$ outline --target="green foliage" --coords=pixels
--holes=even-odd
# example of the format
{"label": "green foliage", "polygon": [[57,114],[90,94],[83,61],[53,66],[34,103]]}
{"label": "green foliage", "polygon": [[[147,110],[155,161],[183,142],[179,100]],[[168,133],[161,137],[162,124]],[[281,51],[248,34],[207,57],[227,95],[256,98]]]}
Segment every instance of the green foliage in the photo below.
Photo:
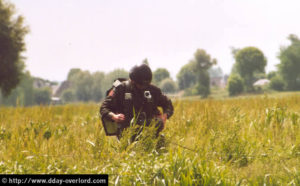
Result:
{"label": "green foliage", "polygon": [[76,75],[80,73],[81,73],[81,69],[77,68],[73,68],[72,70],[71,68],[68,74],[67,79],[69,81],[74,81],[75,78],[76,80]]}
{"label": "green foliage", "polygon": [[160,68],[156,69],[153,73],[153,82],[155,85],[159,85],[164,79],[170,78],[170,74],[168,70],[164,68]]}
{"label": "green foliage", "polygon": [[209,95],[210,91],[210,77],[208,71],[209,67],[210,68],[217,63],[216,59],[212,59],[210,55],[206,53],[206,51],[202,49],[197,49],[197,50],[194,54],[194,59],[190,62],[195,64],[194,69],[197,79],[196,89],[198,94],[199,94],[203,97],[207,97]]}
{"label": "green foliage", "polygon": [[149,66],[149,63],[147,58],[145,58],[142,62],[142,64],[145,64]]}
{"label": "green foliage", "polygon": [[24,66],[23,58],[20,54],[25,50],[25,46],[24,37],[28,32],[28,28],[23,24],[24,20],[22,16],[15,15],[15,9],[13,5],[2,0],[0,0],[0,89],[4,96],[8,96],[12,89],[13,89],[17,86],[20,81],[23,72]]}
{"label": "green foliage", "polygon": [[111,88],[114,81],[115,80],[119,78],[129,78],[129,72],[123,69],[117,69],[115,70],[114,70],[105,75],[105,77],[103,83],[103,95],[105,95],[106,91]]}
{"label": "green foliage", "polygon": [[272,77],[270,81],[270,88],[278,91],[283,91],[284,89],[285,84],[284,83],[283,79],[278,75],[276,75]]}
{"label": "green foliage", "polygon": [[51,99],[51,90],[48,89],[50,88],[38,88],[40,89],[35,89],[34,92],[34,100],[36,104],[42,105],[46,105],[50,103]]}
{"label": "green foliage", "polygon": [[74,91],[75,90],[70,89],[66,89],[68,90],[63,91],[62,95],[61,98],[62,96],[62,101],[65,103],[72,102],[76,101],[76,97]]}
{"label": "green foliage", "polygon": [[271,80],[273,77],[277,76],[278,72],[276,71],[272,71],[267,74],[267,79]]}
{"label": "green foliage", "polygon": [[77,100],[82,101],[89,101],[92,97],[92,88],[93,80],[91,75],[90,72],[86,71],[81,71],[81,73],[77,73],[76,76],[76,81],[73,83],[71,84],[75,84],[75,93]]}
{"label": "green foliage", "polygon": [[234,126],[230,126],[230,129],[226,131],[226,132],[223,137],[223,140],[220,145],[221,149],[221,155],[222,161],[229,162],[238,166],[241,167],[247,166],[249,162],[248,158],[249,154],[248,155],[247,149],[249,149],[248,144],[249,146],[248,142],[239,135],[240,131],[240,126],[236,125]]}
{"label": "green foliage", "polygon": [[194,59],[193,59],[187,64],[182,67],[180,71],[177,75],[179,89],[181,90],[185,90],[185,95],[200,95],[204,98],[208,96],[210,93],[210,76],[215,77],[213,76],[218,76],[222,73],[220,69],[221,68],[214,69],[211,67],[217,63],[216,59],[212,59],[209,54],[207,54],[205,50],[201,49],[199,49],[195,52],[194,57]]}
{"label": "green foliage", "polygon": [[197,77],[195,73],[194,72],[194,66],[195,66],[194,62],[190,62],[182,67],[177,75],[178,84],[178,88],[181,90],[183,90],[191,87],[196,84]]}
{"label": "green foliage", "polygon": [[33,82],[33,78],[31,77],[29,72],[25,72],[25,73],[21,75],[21,81],[17,86],[15,89],[13,89],[9,95],[5,97],[2,97],[0,94],[0,104],[17,106],[29,106],[35,104],[34,99],[34,93]]}
{"label": "green foliage", "polygon": [[258,80],[262,79],[266,79],[267,77],[265,73],[263,72],[254,72],[253,77],[253,81],[256,82]]}
{"label": "green foliage", "polygon": [[195,86],[188,88],[184,90],[184,96],[194,96],[198,95],[198,90],[196,88],[196,84]]}
{"label": "green foliage", "polygon": [[254,90],[253,86],[254,80],[255,82],[254,73],[263,73],[265,72],[265,68],[267,61],[263,53],[258,48],[252,47],[245,47],[237,52],[235,55],[236,64],[233,66],[237,69],[236,70],[240,76],[244,81],[246,90],[248,92],[250,92]]}
{"label": "green foliage", "polygon": [[92,88],[92,99],[97,102],[99,102],[105,95],[103,93],[104,89],[103,91],[103,83],[105,76],[106,75],[102,72],[96,72],[92,74],[93,81]]}
{"label": "green foliage", "polygon": [[[70,92],[69,91],[64,99],[66,100],[75,101],[94,101],[99,102],[104,96],[104,86],[106,86],[105,81],[105,74],[102,72],[96,72],[92,74],[88,71],[83,71],[79,69],[71,69],[68,74],[68,80],[71,84],[72,93]],[[72,96],[73,92],[75,96],[75,98],[72,98]]]}
{"label": "green foliage", "polygon": [[176,90],[177,89],[176,84],[171,78],[166,78],[168,79],[165,79],[160,83],[159,88],[161,88],[162,92],[167,93],[174,93]]}
{"label": "green foliage", "polygon": [[288,39],[291,41],[291,45],[287,47],[283,47],[280,49],[280,53],[278,57],[280,59],[280,63],[278,66],[280,75],[281,75],[286,85],[287,90],[300,90],[300,41],[297,36],[293,35],[290,35]]}
{"label": "green foliage", "polygon": [[[105,91],[111,87],[114,80],[120,77],[128,77],[128,72],[124,70],[120,70],[118,69],[107,74],[101,72],[97,72],[91,73],[88,71],[83,71],[79,69],[71,69],[68,74],[68,78],[65,85],[62,89],[58,96],[66,103],[71,102],[83,101],[84,102],[90,101],[99,102],[105,95]],[[50,89],[55,83],[40,78],[32,77],[29,72],[21,74],[21,82],[16,88],[11,91],[10,95],[5,97],[0,94],[0,105],[24,106],[28,106],[36,104],[46,104],[50,103],[51,97],[51,90],[45,91],[44,89],[40,89],[34,90],[33,85],[34,80],[38,80],[41,82],[46,82],[47,89]]]}
{"label": "green foliage", "polygon": [[199,70],[207,70],[213,66],[213,65],[217,64],[217,60],[216,59],[212,59],[210,55],[206,53],[206,51],[202,49],[197,49],[195,53],[194,54],[194,59],[191,61],[195,61],[196,68],[195,71],[197,72]]}
{"label": "green foliage", "polygon": [[201,95],[203,98],[207,97],[210,93],[210,79],[208,71],[202,70],[197,71],[199,72],[198,77],[198,82],[195,87],[196,87],[197,93]]}
{"label": "green foliage", "polygon": [[229,77],[228,82],[228,87],[229,95],[232,96],[237,95],[243,92],[243,81],[241,77],[235,74],[233,74]]}

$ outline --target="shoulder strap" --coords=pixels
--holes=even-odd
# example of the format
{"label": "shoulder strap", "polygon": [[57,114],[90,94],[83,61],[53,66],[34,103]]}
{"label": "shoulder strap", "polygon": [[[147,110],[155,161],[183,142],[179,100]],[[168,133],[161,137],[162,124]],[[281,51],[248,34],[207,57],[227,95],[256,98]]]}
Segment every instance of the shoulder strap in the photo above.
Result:
{"label": "shoulder strap", "polygon": [[130,83],[128,79],[126,82],[125,80],[125,93],[131,93]]}
{"label": "shoulder strap", "polygon": [[119,81],[118,79],[113,82],[113,87],[117,87],[122,84],[120,80]]}
{"label": "shoulder strap", "polygon": [[112,90],[121,85],[122,85],[123,82],[127,82],[128,80],[124,78],[119,78],[115,80],[114,81],[111,88],[106,91],[106,96],[108,96],[111,91]]}

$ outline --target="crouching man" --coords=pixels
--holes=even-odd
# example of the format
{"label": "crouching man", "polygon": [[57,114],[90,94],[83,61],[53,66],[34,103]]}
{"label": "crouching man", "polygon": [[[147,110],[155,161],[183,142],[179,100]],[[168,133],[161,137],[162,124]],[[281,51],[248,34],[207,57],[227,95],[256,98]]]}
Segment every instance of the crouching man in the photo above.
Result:
{"label": "crouching man", "polygon": [[[116,135],[120,139],[123,130],[129,127],[132,121],[134,116],[137,116],[135,123],[142,125],[146,124],[146,126],[150,125],[151,121],[155,120],[157,129],[156,136],[158,137],[159,133],[164,129],[166,120],[172,116],[174,109],[171,100],[167,96],[163,94],[159,88],[151,84],[152,76],[152,72],[149,66],[144,64],[138,66],[134,66],[130,71],[128,80],[116,80],[113,85],[113,88],[108,91],[105,99],[100,108],[100,113],[105,130],[107,135]],[[159,111],[158,107],[162,107],[163,113]]]}

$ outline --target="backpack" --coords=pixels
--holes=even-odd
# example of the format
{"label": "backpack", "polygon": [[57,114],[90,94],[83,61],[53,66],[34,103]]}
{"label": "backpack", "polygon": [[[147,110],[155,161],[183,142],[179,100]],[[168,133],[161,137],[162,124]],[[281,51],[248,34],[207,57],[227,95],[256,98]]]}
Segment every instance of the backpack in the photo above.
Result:
{"label": "backpack", "polygon": [[[103,118],[103,117],[101,118],[103,127],[104,127],[105,133],[107,136],[111,136],[118,135],[121,129],[121,126],[119,124],[112,120],[108,118]],[[125,84],[126,84],[125,90],[125,94],[129,94],[131,95],[131,93],[129,93],[129,87],[127,82],[125,81],[128,81],[128,79],[124,78],[117,78],[113,83],[111,88],[106,91],[106,96],[108,96],[111,91],[120,85],[124,82],[126,82]],[[125,105],[130,106],[132,102],[130,95],[130,99],[126,101],[128,101],[129,102]]]}
{"label": "backpack", "polygon": [[118,78],[116,79],[115,79],[113,83],[111,88],[106,91],[106,96],[108,96],[111,90],[112,90],[124,82],[128,80],[129,79],[123,78]]}

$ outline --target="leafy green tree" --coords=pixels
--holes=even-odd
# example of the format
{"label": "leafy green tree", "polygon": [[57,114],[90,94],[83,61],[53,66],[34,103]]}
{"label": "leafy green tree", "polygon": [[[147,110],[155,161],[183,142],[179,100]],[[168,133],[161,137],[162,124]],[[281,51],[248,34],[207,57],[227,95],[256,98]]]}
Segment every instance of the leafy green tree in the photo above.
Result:
{"label": "leafy green tree", "polygon": [[176,89],[176,84],[171,78],[167,78],[162,81],[161,82],[159,86],[161,88],[162,92],[167,93],[173,93],[175,92],[177,88]]}
{"label": "leafy green tree", "polygon": [[75,83],[71,83],[75,85],[75,93],[77,100],[86,102],[92,100],[93,91],[92,93],[93,80],[91,75],[89,71],[81,71],[81,72],[76,74],[76,81]]}
{"label": "leafy green tree", "polygon": [[194,71],[196,74],[197,78],[197,82],[196,89],[198,93],[199,94],[203,97],[207,97],[210,93],[210,79],[208,71],[209,67],[210,68],[217,63],[217,60],[212,58],[211,57],[210,55],[206,53],[206,51],[202,49],[198,49],[194,54],[194,59],[192,59],[192,63],[196,64],[195,65]]}
{"label": "leafy green tree", "polygon": [[76,97],[74,91],[75,90],[69,89],[65,90],[64,90],[62,94],[62,101],[66,103],[71,102],[72,102],[76,101]]}
{"label": "leafy green tree", "polygon": [[149,66],[149,63],[147,58],[145,58],[142,62],[142,64],[145,64]]}
{"label": "leafy green tree", "polygon": [[168,70],[164,68],[160,68],[156,69],[153,73],[153,83],[157,85],[159,85],[164,79],[169,78],[170,78],[170,74]]}
{"label": "leafy green tree", "polygon": [[207,97],[210,93],[210,78],[208,72],[206,71],[201,70],[201,73],[198,74],[198,80],[199,78],[198,82],[195,87],[196,88],[196,92],[202,96],[203,98]]}
{"label": "leafy green tree", "polygon": [[38,88],[40,89],[35,89],[34,92],[34,97],[35,103],[40,105],[43,104],[41,105],[49,104],[51,100],[51,90],[48,88]]}
{"label": "leafy green tree", "polygon": [[34,98],[33,94],[34,94],[33,82],[33,78],[31,77],[29,72],[28,71],[21,75],[21,80],[17,87],[13,89],[9,95],[5,97],[4,96],[0,96],[0,104],[15,106],[17,105],[26,106],[33,105],[34,103]]}
{"label": "leafy green tree", "polygon": [[[81,69],[75,68],[76,69],[71,69],[68,74],[68,80],[70,83],[70,91],[66,93],[67,95],[71,96],[71,91],[75,94],[75,98],[76,99],[72,98],[72,101],[95,101],[97,102],[101,100],[104,96],[105,86],[107,86],[111,87],[112,85],[113,80],[110,80],[115,78],[117,78],[124,75],[128,77],[128,72],[124,72],[123,70],[116,70],[106,75],[102,72],[97,71],[91,74],[89,71],[82,71]],[[110,82],[106,81],[111,81],[111,84]]]}
{"label": "leafy green tree", "polygon": [[291,41],[291,45],[287,47],[283,47],[280,49],[279,60],[280,58],[280,63],[278,66],[280,75],[282,76],[284,82],[285,82],[287,90],[300,90],[300,42],[299,38],[295,35],[291,35],[287,38]]}
{"label": "leafy green tree", "polygon": [[272,71],[267,74],[267,79],[271,80],[272,78],[278,75],[278,72],[276,71]]}
{"label": "leafy green tree", "polygon": [[92,98],[93,93],[92,90],[93,80],[92,76],[89,71],[83,71],[80,69],[71,69],[68,74],[68,81],[70,81],[71,85],[71,89],[73,89],[76,97],[77,102],[78,101],[90,101]]}
{"label": "leafy green tree", "polygon": [[182,67],[177,75],[178,86],[179,90],[183,90],[191,87],[196,84],[197,77],[194,71],[194,66],[195,66],[194,62],[190,62]]}
{"label": "leafy green tree", "polygon": [[239,75],[235,74],[231,74],[231,75],[228,80],[228,88],[227,86],[229,93],[229,95],[232,96],[237,95],[243,92],[243,81],[241,77]]}
{"label": "leafy green tree", "polygon": [[254,72],[253,76],[253,80],[254,82],[260,79],[266,79],[267,77],[266,73],[262,72]]}
{"label": "leafy green tree", "polygon": [[104,96],[103,93],[103,83],[105,76],[106,75],[102,72],[96,72],[92,74],[93,81],[92,88],[92,99],[97,102],[101,100]]}
{"label": "leafy green tree", "polygon": [[275,75],[277,76],[272,77],[270,81],[270,85],[269,85],[271,89],[279,91],[283,91],[284,89],[284,87],[285,85],[283,80],[279,75]]}
{"label": "leafy green tree", "polygon": [[253,84],[255,80],[254,77],[254,73],[259,73],[259,72],[263,73],[265,72],[265,68],[267,61],[264,55],[258,48],[252,47],[245,47],[237,52],[235,55],[236,66],[235,66],[238,73],[245,83],[246,91],[254,91],[254,89]]}
{"label": "leafy green tree", "polygon": [[0,89],[4,96],[8,96],[12,89],[13,89],[17,86],[20,81],[23,72],[24,66],[24,58],[20,55],[25,49],[25,45],[24,38],[28,31],[28,27],[23,25],[24,20],[22,16],[15,15],[15,9],[13,5],[6,2],[2,0],[0,0]]}
{"label": "leafy green tree", "polygon": [[72,81],[75,77],[76,79],[76,76],[77,74],[82,72],[82,70],[78,68],[72,68],[74,69],[70,69],[69,74],[68,72],[67,80]]}

